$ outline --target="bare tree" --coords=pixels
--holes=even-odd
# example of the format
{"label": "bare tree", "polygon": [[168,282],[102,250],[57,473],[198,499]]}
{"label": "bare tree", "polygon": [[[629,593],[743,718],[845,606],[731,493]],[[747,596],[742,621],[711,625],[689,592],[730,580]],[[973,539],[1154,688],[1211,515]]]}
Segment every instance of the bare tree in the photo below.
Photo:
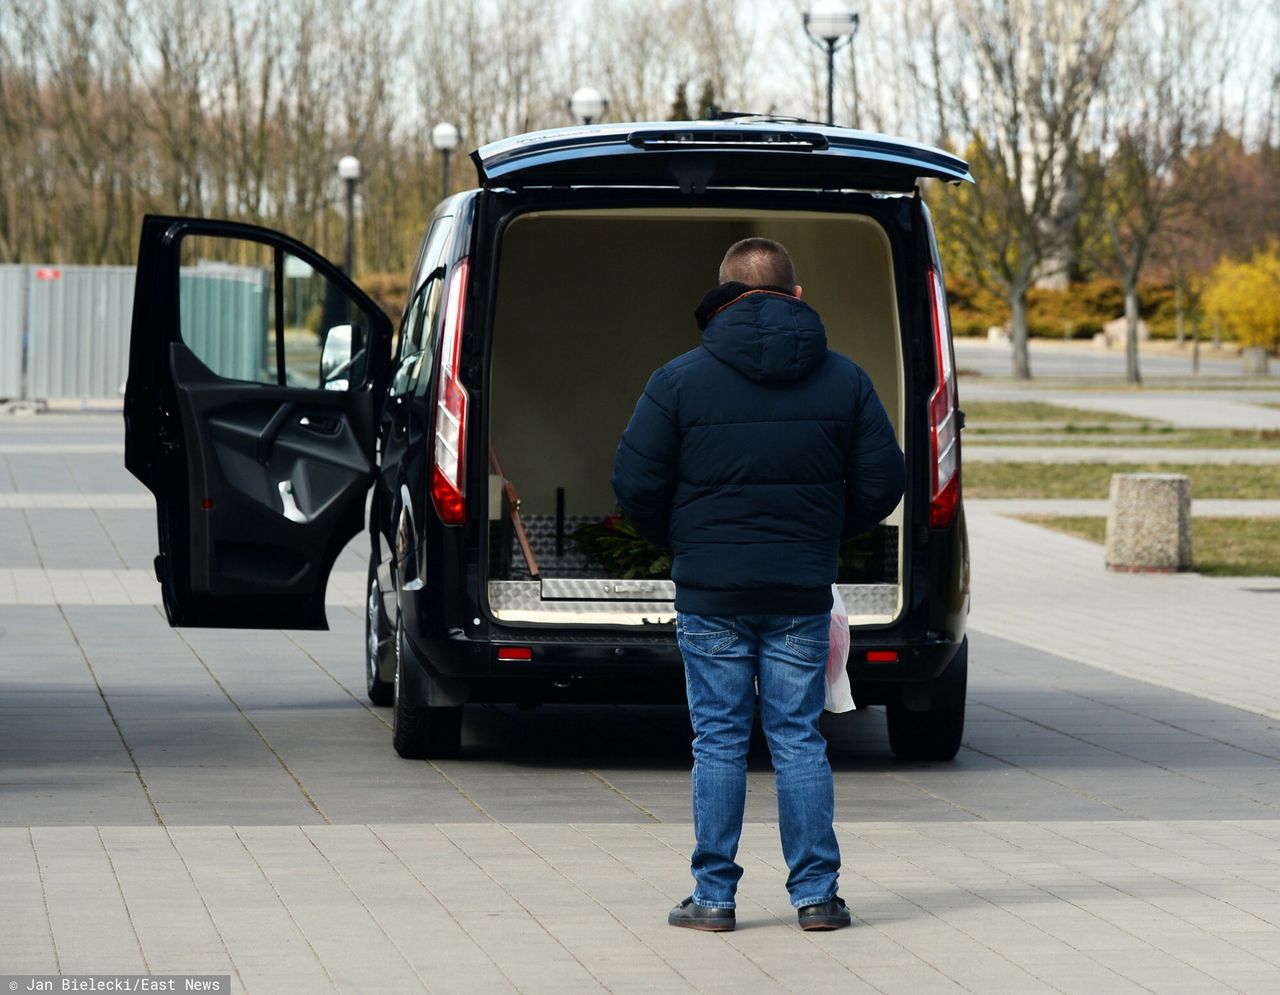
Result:
{"label": "bare tree", "polygon": [[1119,278],[1124,292],[1126,327],[1126,376],[1130,383],[1141,383],[1138,358],[1139,280],[1159,232],[1192,209],[1203,188],[1188,152],[1206,138],[1224,34],[1222,22],[1204,4],[1188,0],[1149,0],[1128,24],[1117,47],[1097,139],[1098,152],[1084,160],[1086,213],[1096,237],[1085,241],[1095,266]]}
{"label": "bare tree", "polygon": [[695,77],[697,70],[691,47],[685,40],[684,32],[672,29],[689,19],[688,4],[683,0],[605,0],[596,7],[598,20],[611,26],[591,47],[588,61],[582,68],[593,78],[600,80],[599,87],[608,95],[611,119],[644,121],[665,118],[677,88]]}
{"label": "bare tree", "polygon": [[34,0],[29,4],[0,6],[0,259],[17,262],[33,250],[41,227],[40,204],[47,204],[52,178],[47,170],[37,170],[40,123],[40,61],[43,49],[43,30],[46,14],[44,0]]}
{"label": "bare tree", "polygon": [[[826,61],[803,33],[800,15],[808,0],[772,5],[716,0],[549,0],[0,0],[0,259],[128,262],[136,246],[137,218],[145,211],[209,214],[253,221],[289,231],[331,253],[339,248],[346,225],[335,161],[350,151],[365,165],[359,192],[357,259],[362,269],[404,266],[426,213],[445,192],[429,129],[446,119],[462,132],[451,187],[468,182],[461,159],[469,149],[514,132],[569,123],[564,101],[578,84],[596,84],[610,98],[612,120],[666,117],[683,82],[687,113],[698,115],[706,105],[817,117],[823,105]],[[1080,167],[1084,123],[1100,121],[1094,96],[1122,17],[1136,0],[905,0],[864,8],[858,39],[838,63],[841,118],[970,152],[979,187],[949,192],[935,210],[947,255],[1009,298],[1025,374],[1026,288],[1063,260],[1061,232],[1074,215]],[[1212,83],[1221,132],[1186,159],[1219,162],[1222,176],[1263,174],[1276,157],[1269,140],[1278,112],[1274,41],[1243,40],[1240,57],[1220,59]],[[1238,38],[1242,25],[1278,23],[1262,0],[1211,0],[1231,17]],[[1141,121],[1108,105],[1106,162]]]}
{"label": "bare tree", "polygon": [[940,213],[962,251],[970,271],[999,291],[1010,303],[1015,377],[1029,379],[1027,292],[1039,276],[1061,264],[1061,253],[1074,216],[1072,200],[1076,168],[1085,125],[1122,27],[1133,6],[1122,0],[956,0],[954,29],[959,39],[950,62],[936,65],[939,100],[946,116],[948,134],[969,146],[969,156],[978,184],[940,202]]}
{"label": "bare tree", "polygon": [[749,16],[750,10],[734,0],[690,0],[691,7],[685,37],[693,49],[698,76],[707,81],[719,107],[737,110],[751,109],[752,97],[750,82],[753,69],[757,64],[755,25]]}
{"label": "bare tree", "polygon": [[154,52],[159,67],[144,78],[147,97],[144,119],[156,145],[161,190],[168,208],[186,214],[202,214],[206,209],[206,175],[201,157],[208,140],[203,103],[211,83],[210,69],[214,55],[211,11],[201,0],[172,0],[151,3],[142,12],[142,45]]}

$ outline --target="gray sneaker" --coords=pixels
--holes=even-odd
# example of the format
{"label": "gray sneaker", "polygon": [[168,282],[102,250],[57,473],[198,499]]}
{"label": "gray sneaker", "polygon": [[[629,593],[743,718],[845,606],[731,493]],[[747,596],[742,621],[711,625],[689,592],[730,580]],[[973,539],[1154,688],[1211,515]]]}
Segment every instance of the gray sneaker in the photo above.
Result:
{"label": "gray sneaker", "polygon": [[668,917],[668,924],[673,926],[713,932],[734,931],[736,924],[735,910],[700,906],[690,896],[673,908]]}

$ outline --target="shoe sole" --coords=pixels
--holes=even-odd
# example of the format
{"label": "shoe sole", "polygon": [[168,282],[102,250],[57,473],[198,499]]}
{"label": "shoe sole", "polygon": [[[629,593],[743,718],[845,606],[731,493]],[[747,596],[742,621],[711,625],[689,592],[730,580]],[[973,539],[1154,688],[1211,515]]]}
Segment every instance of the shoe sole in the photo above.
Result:
{"label": "shoe sole", "polygon": [[680,920],[669,917],[668,922],[670,926],[709,932],[729,932],[735,929],[735,923],[698,922],[694,921]]}
{"label": "shoe sole", "polygon": [[803,931],[831,931],[847,927],[851,925],[851,920],[845,919],[820,919],[818,920],[808,920],[800,924]]}

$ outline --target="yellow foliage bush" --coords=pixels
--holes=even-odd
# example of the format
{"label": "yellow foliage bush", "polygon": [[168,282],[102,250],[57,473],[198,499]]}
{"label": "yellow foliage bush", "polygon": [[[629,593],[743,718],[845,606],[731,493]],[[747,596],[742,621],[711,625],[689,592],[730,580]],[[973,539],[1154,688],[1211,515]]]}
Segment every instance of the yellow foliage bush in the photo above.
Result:
{"label": "yellow foliage bush", "polygon": [[1213,271],[1203,301],[1206,313],[1221,320],[1224,330],[1232,334],[1245,347],[1262,347],[1274,352],[1280,347],[1280,244],[1273,242],[1264,250],[1259,250],[1247,261],[1221,259]]}

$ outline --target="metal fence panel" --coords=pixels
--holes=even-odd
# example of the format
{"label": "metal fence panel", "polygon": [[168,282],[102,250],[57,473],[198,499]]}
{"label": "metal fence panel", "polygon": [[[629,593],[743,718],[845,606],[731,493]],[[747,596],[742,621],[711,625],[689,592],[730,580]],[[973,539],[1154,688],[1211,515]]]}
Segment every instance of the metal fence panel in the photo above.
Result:
{"label": "metal fence panel", "polygon": [[[135,269],[125,266],[0,265],[0,399],[21,398],[32,400],[111,398],[120,396],[127,375],[134,291]],[[275,362],[269,305],[271,289],[269,268],[215,264],[181,268],[179,286],[182,337],[200,359],[220,376],[251,381],[274,381]],[[27,337],[27,372],[24,386],[22,372],[24,333]]]}
{"label": "metal fence panel", "polygon": [[127,375],[128,345],[135,272],[131,266],[33,266],[28,268],[28,360],[27,397],[34,399],[118,397]]}
{"label": "metal fence panel", "polygon": [[181,268],[179,282],[181,336],[184,342],[204,364],[222,378],[274,383],[276,362],[270,331],[271,270],[261,267],[208,264]]}
{"label": "metal fence panel", "polygon": [[26,267],[21,265],[0,265],[0,399],[15,399],[20,396],[22,385],[21,372],[23,331],[25,320]]}

